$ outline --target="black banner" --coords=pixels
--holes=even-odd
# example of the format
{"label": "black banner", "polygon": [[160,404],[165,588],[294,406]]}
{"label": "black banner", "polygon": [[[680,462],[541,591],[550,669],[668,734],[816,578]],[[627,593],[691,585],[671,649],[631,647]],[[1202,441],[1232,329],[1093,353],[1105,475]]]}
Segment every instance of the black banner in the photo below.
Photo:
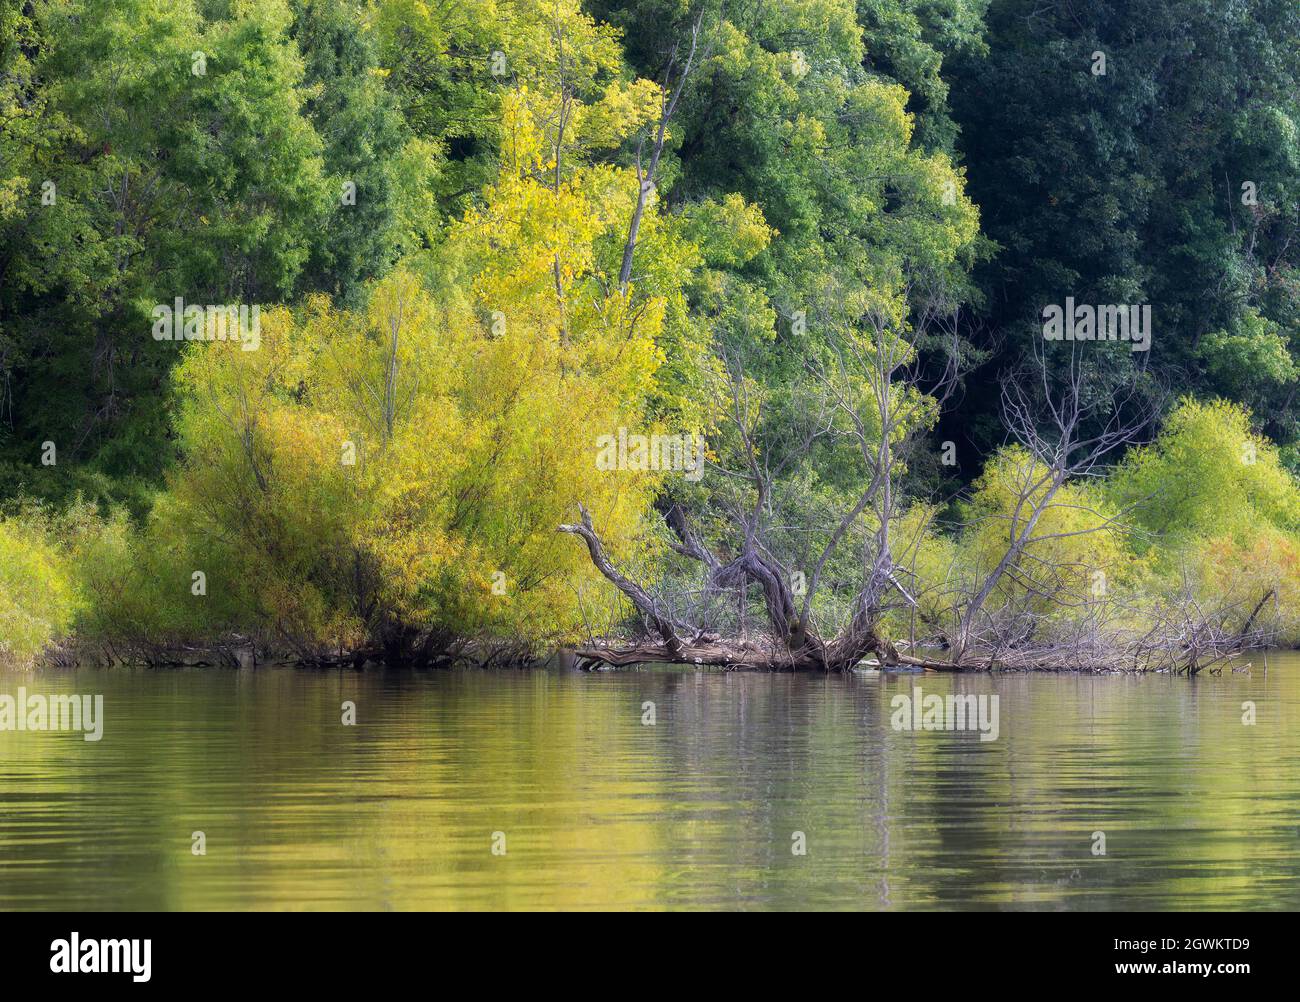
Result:
{"label": "black banner", "polygon": [[[816,943],[827,975],[853,956],[875,977],[890,977],[890,968],[908,985],[1019,986],[1167,985],[1181,991],[1198,982],[1222,991],[1290,982],[1294,961],[1289,914],[1124,914],[1019,912],[797,915],[578,915],[207,913],[161,914],[12,914],[4,916],[0,947],[6,986],[150,989],[269,987],[330,990],[454,976],[458,985],[496,989],[515,980],[536,990],[567,968],[592,984],[655,983],[655,970],[679,979],[682,964],[737,986],[768,987],[773,959],[784,953],[786,975],[813,962],[807,948]],[[690,956],[676,955],[674,941]]]}

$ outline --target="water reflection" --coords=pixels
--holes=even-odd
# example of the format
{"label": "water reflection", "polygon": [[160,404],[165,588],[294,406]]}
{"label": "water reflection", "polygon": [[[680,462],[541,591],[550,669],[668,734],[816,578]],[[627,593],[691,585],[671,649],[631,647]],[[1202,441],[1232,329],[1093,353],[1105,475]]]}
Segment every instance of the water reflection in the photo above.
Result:
{"label": "water reflection", "polygon": [[[648,669],[624,672],[316,672],[293,669],[0,673],[0,692],[104,694],[104,734],[96,744],[69,733],[0,733],[0,908],[192,909],[643,908],[1295,908],[1300,905],[1300,658],[1289,654],[1256,661],[1253,673],[1218,677],[866,675],[819,677]],[[890,727],[891,699],[920,684],[926,693],[999,695],[999,737],[982,743],[977,732],[899,732]],[[341,725],[343,701],[357,704],[357,727]],[[205,834],[206,856],[191,854],[195,831]],[[1242,724],[1245,701],[1256,704],[1257,724]],[[504,833],[505,855],[492,854],[494,831]],[[791,853],[801,831],[808,854]],[[1107,855],[1092,854],[1102,832]],[[652,702],[656,724],[641,723]]]}

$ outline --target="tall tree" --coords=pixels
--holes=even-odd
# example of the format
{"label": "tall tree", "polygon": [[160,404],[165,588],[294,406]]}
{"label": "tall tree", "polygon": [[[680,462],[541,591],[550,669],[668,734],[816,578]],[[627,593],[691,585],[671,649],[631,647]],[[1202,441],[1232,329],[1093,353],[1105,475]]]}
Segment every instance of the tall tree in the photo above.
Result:
{"label": "tall tree", "polygon": [[[8,460],[22,470],[5,488],[57,493],[74,485],[98,493],[113,489],[94,479],[100,473],[119,483],[158,478],[169,458],[167,376],[176,359],[176,346],[151,337],[151,309],[180,297],[192,304],[268,303],[293,296],[319,233],[327,196],[319,137],[302,113],[302,61],[287,34],[291,16],[279,0],[233,4],[229,16],[205,20],[191,0],[45,0],[30,6],[22,63],[9,86],[18,90],[22,124],[4,135],[24,173],[8,180],[0,300]],[[37,465],[45,441],[58,447],[54,466]]]}
{"label": "tall tree", "polygon": [[[975,201],[981,205],[986,232],[1000,245],[1000,253],[980,271],[991,326],[1001,331],[1013,358],[1042,333],[1042,308],[1071,296],[1079,304],[1152,304],[1151,367],[1176,389],[1235,393],[1242,378],[1282,387],[1262,395],[1271,406],[1259,416],[1281,440],[1293,440],[1298,429],[1287,407],[1296,378],[1293,365],[1256,366],[1262,357],[1300,355],[1295,273],[1300,205],[1300,120],[1298,108],[1300,9],[1286,0],[1255,0],[1225,5],[1207,0],[1086,0],[1045,4],[1034,0],[994,0],[989,11],[989,53],[962,55],[952,63],[952,98]],[[986,450],[997,441],[995,396],[977,391],[954,419]]]}

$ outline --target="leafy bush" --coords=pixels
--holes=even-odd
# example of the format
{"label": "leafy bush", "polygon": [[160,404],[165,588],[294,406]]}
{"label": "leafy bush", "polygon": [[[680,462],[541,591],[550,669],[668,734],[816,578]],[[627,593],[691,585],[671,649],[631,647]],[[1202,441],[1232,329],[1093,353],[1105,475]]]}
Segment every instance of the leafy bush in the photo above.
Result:
{"label": "leafy bush", "polygon": [[41,516],[28,514],[0,519],[0,663],[28,664],[50,645],[64,638],[71,627],[78,608],[78,595],[69,558],[51,543],[47,526]]}

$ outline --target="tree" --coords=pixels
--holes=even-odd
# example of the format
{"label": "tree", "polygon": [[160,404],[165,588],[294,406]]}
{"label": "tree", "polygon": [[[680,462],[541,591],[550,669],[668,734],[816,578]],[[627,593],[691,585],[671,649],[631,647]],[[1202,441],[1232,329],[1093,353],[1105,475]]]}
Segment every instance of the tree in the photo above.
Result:
{"label": "tree", "polygon": [[[279,0],[237,5],[229,18],[204,19],[191,0],[105,2],[101,0],[52,0],[34,5],[24,27],[30,42],[14,82],[22,127],[5,133],[24,172],[6,187],[24,194],[5,212],[0,319],[8,400],[8,461],[24,465],[28,489],[65,496],[78,487],[112,495],[118,490],[94,481],[93,470],[115,482],[158,481],[169,459],[167,376],[176,358],[174,345],[151,338],[151,310],[158,303],[262,303],[293,295],[316,240],[327,196],[318,137],[302,113],[302,63],[287,33],[290,15]],[[43,441],[58,445],[58,463],[49,469],[36,463]]]}
{"label": "tree", "polygon": [[336,301],[355,306],[364,298],[365,282],[386,274],[402,255],[432,245],[439,229],[441,207],[437,203],[440,173],[446,168],[443,145],[414,135],[403,116],[398,96],[386,86],[375,32],[362,29],[362,8],[355,0],[294,0],[291,34],[304,58],[303,113],[321,138],[323,163],[331,198],[328,220],[321,228],[328,238],[315,241],[300,286],[329,293]]}
{"label": "tree", "polygon": [[[1300,24],[1294,3],[1254,0],[1227,8],[1205,0],[1115,3],[1105,0],[1048,5],[1031,0],[993,0],[988,12],[988,54],[965,50],[948,63],[954,114],[986,232],[1002,249],[977,272],[991,328],[1005,332],[1007,356],[994,364],[1012,364],[1040,334],[1043,307],[1073,297],[1077,303],[1151,304],[1154,328],[1148,368],[1177,393],[1231,392],[1234,382],[1256,379],[1251,354],[1232,356],[1216,332],[1238,333],[1252,312],[1278,327],[1287,355],[1296,325],[1295,232],[1300,201],[1296,98],[1300,67],[1293,42]],[[952,427],[964,426],[982,453],[997,445],[997,392],[975,390],[952,419]],[[1283,443],[1296,434],[1286,406],[1296,379],[1284,366],[1272,369],[1284,382],[1260,417]]]}
{"label": "tree", "polygon": [[[639,281],[624,292],[614,280],[636,191],[632,172],[583,161],[583,122],[633,130],[644,118],[618,124],[609,108],[570,97],[575,147],[557,184],[553,96],[519,89],[503,102],[501,173],[479,209],[466,213],[425,261],[427,276],[400,269],[371,288],[365,311],[338,309],[323,298],[266,315],[257,352],[219,341],[188,344],[181,368],[180,469],[155,509],[150,550],[170,555],[158,578],[169,582],[172,605],[204,608],[208,633],[237,630],[250,621],[260,645],[287,647],[307,659],[376,658],[403,664],[445,663],[463,656],[530,656],[544,646],[573,636],[584,612],[598,614],[611,603],[590,587],[596,573],[554,534],[554,527],[582,496],[600,513],[620,557],[646,552],[638,537],[661,477],[656,469],[603,470],[595,460],[598,437],[629,427],[657,430],[662,420],[702,409],[664,363],[664,342],[690,335],[673,329],[675,286],[698,254],[679,225],[648,211],[639,243]],[[190,573],[206,573],[206,602],[191,602]],[[181,609],[172,643],[193,623]]]}
{"label": "tree", "polygon": [[[997,559],[978,577],[972,592],[961,601],[959,622],[952,642],[955,663],[959,665],[974,642],[977,625],[991,596],[1007,576],[1015,576],[1018,585],[1038,598],[1058,602],[1062,600],[1060,574],[1068,560],[1043,558],[1043,551],[1056,542],[1114,530],[1119,512],[1107,512],[1070,482],[1099,475],[1104,464],[1138,441],[1157,415],[1135,374],[1114,396],[1102,397],[1091,391],[1093,369],[1072,345],[1064,388],[1056,388],[1045,353],[1038,355],[1035,368],[1010,372],[1002,381],[1004,422],[1024,451],[1006,453],[992,471],[985,470],[985,492],[1006,491],[1007,497],[993,506],[995,517],[1005,522],[1005,542]],[[1052,525],[1042,524],[1063,509],[1082,516]]]}

